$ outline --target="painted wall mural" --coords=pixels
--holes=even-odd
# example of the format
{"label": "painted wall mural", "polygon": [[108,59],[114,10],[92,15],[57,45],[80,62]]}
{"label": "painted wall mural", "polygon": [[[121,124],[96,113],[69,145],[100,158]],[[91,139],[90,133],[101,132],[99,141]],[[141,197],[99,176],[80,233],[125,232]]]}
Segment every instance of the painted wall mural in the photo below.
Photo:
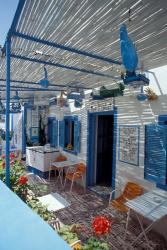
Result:
{"label": "painted wall mural", "polygon": [[125,162],[129,164],[135,165],[139,165],[139,126],[135,125],[131,126],[125,125],[120,125],[119,130],[119,153],[118,158],[119,156],[119,161]]}

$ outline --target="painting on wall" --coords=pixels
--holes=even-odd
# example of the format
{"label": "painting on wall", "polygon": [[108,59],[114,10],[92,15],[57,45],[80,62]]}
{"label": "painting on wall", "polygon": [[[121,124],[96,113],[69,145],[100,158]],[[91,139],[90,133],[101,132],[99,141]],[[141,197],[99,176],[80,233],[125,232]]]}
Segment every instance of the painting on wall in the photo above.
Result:
{"label": "painting on wall", "polygon": [[139,164],[139,126],[135,125],[120,125],[119,132],[119,161],[138,166]]}

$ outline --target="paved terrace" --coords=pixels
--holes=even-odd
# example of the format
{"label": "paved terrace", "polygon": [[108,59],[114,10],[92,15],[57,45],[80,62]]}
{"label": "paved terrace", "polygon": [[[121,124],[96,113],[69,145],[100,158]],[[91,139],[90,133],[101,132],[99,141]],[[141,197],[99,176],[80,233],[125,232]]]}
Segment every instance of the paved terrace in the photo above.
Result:
{"label": "paved terrace", "polygon": [[[53,192],[53,193],[57,192],[68,201],[71,205],[68,207],[60,210],[55,213],[60,220],[64,224],[69,224],[78,223],[83,225],[88,229],[86,233],[82,233],[81,239],[83,240],[89,237],[91,233],[91,222],[94,217],[98,215],[104,215],[113,218],[113,222],[111,230],[108,239],[111,249],[116,250],[114,249],[121,250],[125,249],[132,250],[143,250],[148,249],[147,244],[144,237],[139,240],[133,248],[130,248],[129,245],[139,233],[140,229],[137,221],[131,219],[131,222],[129,226],[127,238],[126,243],[127,248],[124,248],[124,243],[123,239],[125,230],[126,216],[116,212],[112,207],[107,207],[107,200],[102,199],[100,196],[89,190],[84,193],[82,187],[75,184],[72,194],[69,194],[69,187],[68,182],[65,190],[63,190],[60,184],[56,185],[54,179],[49,182],[45,180],[39,178],[33,177],[33,181],[37,184],[38,195],[41,196]],[[152,250],[167,250],[167,242],[159,235],[152,231],[148,233],[148,237]]]}

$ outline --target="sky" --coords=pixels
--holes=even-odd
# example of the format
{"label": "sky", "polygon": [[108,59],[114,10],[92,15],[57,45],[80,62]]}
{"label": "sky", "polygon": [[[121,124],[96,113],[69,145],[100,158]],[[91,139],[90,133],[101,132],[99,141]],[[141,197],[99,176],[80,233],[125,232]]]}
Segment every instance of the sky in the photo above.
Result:
{"label": "sky", "polygon": [[19,0],[0,0],[0,11],[1,9],[0,16],[0,45],[4,46],[6,36],[9,29],[11,25]]}

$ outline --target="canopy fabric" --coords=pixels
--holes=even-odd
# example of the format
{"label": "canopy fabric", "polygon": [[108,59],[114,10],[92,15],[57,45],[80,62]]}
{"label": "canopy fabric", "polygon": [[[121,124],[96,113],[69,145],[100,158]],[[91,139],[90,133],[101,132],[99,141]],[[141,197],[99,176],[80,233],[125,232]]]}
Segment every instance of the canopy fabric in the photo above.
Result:
{"label": "canopy fabric", "polygon": [[[86,0],[46,0],[25,0],[22,11],[19,14],[19,18],[16,27],[12,32],[12,37],[11,52],[13,56],[11,60],[11,80],[27,81],[37,83],[43,78],[44,74],[43,67],[46,61],[46,67],[48,72],[48,77],[51,84],[50,88],[64,89],[64,85],[82,86],[91,88],[114,83],[120,79],[120,72],[122,69],[122,65],[96,59],[76,53],[22,38],[22,34],[35,38],[83,51],[98,55],[105,58],[110,58],[121,64],[121,60],[119,38],[119,29],[122,23],[126,24],[129,35],[135,43],[139,57],[140,62],[139,66],[150,69],[166,65],[167,47],[166,39],[167,35],[167,21],[166,17],[167,11],[167,1],[159,0]],[[5,58],[2,57],[0,63],[0,79],[5,79]],[[49,65],[47,63],[52,63],[76,68],[86,70],[86,72]],[[35,60],[39,60],[43,63],[29,61],[16,58],[16,56],[20,56]],[[29,86],[34,87],[34,85],[22,83],[11,83],[12,86]],[[50,92],[45,91],[43,95],[50,95]],[[0,81],[0,85],[5,85],[5,81]],[[37,84],[36,89],[41,87]]]}

